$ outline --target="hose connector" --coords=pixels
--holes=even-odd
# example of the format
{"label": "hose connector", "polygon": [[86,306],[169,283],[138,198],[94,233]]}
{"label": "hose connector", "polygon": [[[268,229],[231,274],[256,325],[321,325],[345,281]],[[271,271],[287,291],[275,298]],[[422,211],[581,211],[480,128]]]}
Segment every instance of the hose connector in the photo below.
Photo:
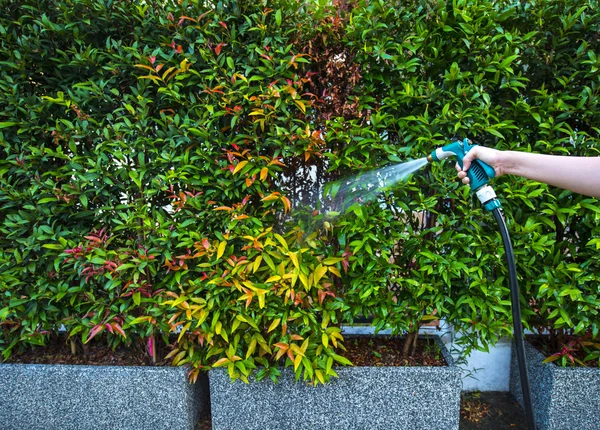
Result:
{"label": "hose connector", "polygon": [[501,208],[501,205],[493,188],[490,185],[486,184],[474,191],[480,201],[486,210],[490,212],[497,208]]}

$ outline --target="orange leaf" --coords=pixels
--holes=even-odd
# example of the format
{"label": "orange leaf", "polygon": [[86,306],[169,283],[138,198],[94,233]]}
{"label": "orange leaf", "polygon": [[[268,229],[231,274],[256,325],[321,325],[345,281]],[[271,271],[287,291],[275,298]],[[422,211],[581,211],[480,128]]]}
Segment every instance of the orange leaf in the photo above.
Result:
{"label": "orange leaf", "polygon": [[279,199],[281,195],[280,194],[279,192],[273,192],[268,196],[261,199],[261,201],[271,201]]}
{"label": "orange leaf", "polygon": [[223,357],[217,361],[211,366],[216,367],[217,367],[221,366],[230,362],[229,358],[225,357]]}
{"label": "orange leaf", "polygon": [[125,338],[126,338],[126,335],[124,331],[121,326],[117,323],[112,323],[112,326],[114,329],[116,331],[122,336]]}
{"label": "orange leaf", "polygon": [[285,212],[289,212],[291,209],[291,204],[290,200],[286,197],[282,196],[281,199],[284,205],[284,208]]}
{"label": "orange leaf", "polygon": [[146,65],[140,64],[136,64],[135,67],[144,68],[150,70],[152,72],[156,71],[151,67]]}
{"label": "orange leaf", "polygon": [[221,210],[229,211],[229,212],[233,210],[231,207],[221,206],[213,209],[216,211]]}
{"label": "orange leaf", "polygon": [[248,162],[249,161],[246,160],[239,162],[234,169],[233,174],[235,174],[241,170]]}
{"label": "orange leaf", "polygon": [[267,167],[265,167],[261,169],[260,174],[260,180],[264,182],[264,181],[267,177],[269,172]]}

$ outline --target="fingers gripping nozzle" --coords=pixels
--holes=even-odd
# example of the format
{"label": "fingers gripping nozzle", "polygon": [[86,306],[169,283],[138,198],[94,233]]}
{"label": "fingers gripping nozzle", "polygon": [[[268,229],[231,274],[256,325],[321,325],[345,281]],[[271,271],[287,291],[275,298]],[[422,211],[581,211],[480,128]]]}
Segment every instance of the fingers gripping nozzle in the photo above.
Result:
{"label": "fingers gripping nozzle", "polygon": [[[481,202],[488,211],[499,208],[500,204],[493,189],[488,183],[495,175],[495,171],[491,166],[484,162],[476,159],[472,161],[470,166],[467,172],[470,182],[471,189],[475,192]],[[462,141],[456,141],[448,145],[438,148],[430,154],[427,158],[429,162],[438,161],[451,157],[455,157],[457,162],[461,169],[463,168],[463,160],[466,154],[477,145],[471,145],[469,138]]]}

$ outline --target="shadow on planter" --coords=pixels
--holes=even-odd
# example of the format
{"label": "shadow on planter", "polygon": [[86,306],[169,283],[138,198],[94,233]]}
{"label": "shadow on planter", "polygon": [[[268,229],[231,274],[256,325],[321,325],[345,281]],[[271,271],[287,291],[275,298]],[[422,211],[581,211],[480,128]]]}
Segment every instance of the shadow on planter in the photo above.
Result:
{"label": "shadow on planter", "polygon": [[458,429],[461,385],[460,372],[442,342],[436,336],[436,341],[449,365],[440,367],[345,367],[335,368],[340,378],[333,378],[327,385],[310,386],[303,382],[294,382],[293,372],[289,367],[283,370],[279,383],[275,384],[269,379],[247,384],[239,380],[232,382],[224,369],[209,370],[211,408],[213,430],[238,429],[365,429],[408,429],[447,430]]}
{"label": "shadow on planter", "polygon": [[60,430],[113,429],[150,430],[163,429],[184,430],[193,429],[197,421],[205,414],[209,414],[208,383],[207,375],[200,375],[196,384],[190,384],[187,376],[188,368],[179,367],[109,366],[23,364],[0,364],[0,427],[4,430]]}
{"label": "shadow on planter", "polygon": [[[546,357],[529,343],[525,341],[525,350],[535,419],[538,430],[596,430],[600,429],[600,368],[563,368],[551,363],[541,363]],[[510,391],[523,407],[523,400],[518,368],[513,347],[511,363]]]}

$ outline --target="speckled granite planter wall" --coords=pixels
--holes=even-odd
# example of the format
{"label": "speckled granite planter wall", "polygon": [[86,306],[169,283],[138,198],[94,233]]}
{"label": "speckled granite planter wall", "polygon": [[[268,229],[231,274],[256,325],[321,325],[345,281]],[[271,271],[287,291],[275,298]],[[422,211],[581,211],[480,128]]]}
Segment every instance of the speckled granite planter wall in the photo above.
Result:
{"label": "speckled granite planter wall", "polygon": [[130,429],[134,430],[179,429],[184,430],[193,429],[195,424],[203,413],[208,413],[208,390],[206,374],[195,384],[188,384],[187,369],[180,367],[143,367],[50,365],[2,364],[0,369],[0,427],[4,430],[43,430]]}
{"label": "speckled granite planter wall", "polygon": [[[538,430],[600,430],[600,368],[562,368],[552,363],[543,364],[544,356],[526,341],[526,354],[528,371],[535,418]],[[511,392],[519,402],[523,405],[521,386],[514,348],[511,363],[511,377],[510,386]]]}
{"label": "speckled granite planter wall", "polygon": [[309,386],[302,382],[295,383],[291,369],[285,369],[279,383],[275,384],[268,380],[246,384],[238,380],[232,383],[225,370],[218,369],[209,371],[212,420],[213,430],[248,429],[264,430],[297,429],[369,429],[458,430],[461,385],[460,372],[442,343],[438,342],[450,367],[349,367],[335,369],[340,378],[333,378],[327,385]]}

